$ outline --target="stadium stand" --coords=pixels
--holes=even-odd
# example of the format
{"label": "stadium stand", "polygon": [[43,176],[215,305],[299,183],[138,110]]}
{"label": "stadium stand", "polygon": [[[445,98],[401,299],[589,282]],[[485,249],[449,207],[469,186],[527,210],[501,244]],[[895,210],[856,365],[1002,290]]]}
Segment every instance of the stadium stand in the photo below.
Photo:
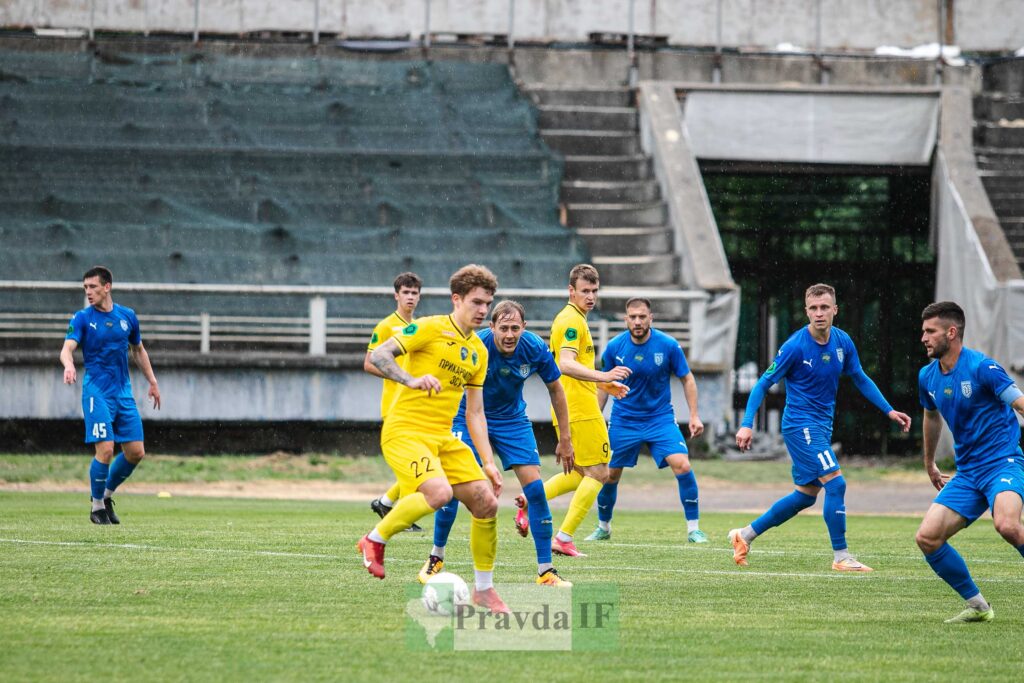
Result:
{"label": "stadium stand", "polygon": [[[489,265],[505,287],[563,287],[569,267],[589,256],[573,230],[558,223],[558,195],[563,165],[538,136],[537,111],[517,90],[504,65],[299,58],[264,59],[201,55],[86,54],[11,52],[0,57],[0,244],[5,256],[4,279],[76,282],[89,266],[107,264],[121,281],[148,282],[387,286],[398,271],[415,270],[429,286],[446,286],[448,275],[469,259]],[[129,303],[150,314],[238,313],[239,300],[213,295],[165,296],[133,293]],[[17,297],[18,312],[66,312],[67,293],[35,291]],[[271,297],[245,300],[247,315],[279,315],[295,311],[296,301]],[[327,304],[331,316],[370,315],[364,299],[332,297]],[[534,316],[552,315],[554,310],[535,310]]]}
{"label": "stadium stand", "polygon": [[975,118],[975,150],[979,172],[989,198],[1019,265],[1024,269],[1024,59],[1000,60],[986,66],[983,76],[983,91],[976,96],[974,104]]}

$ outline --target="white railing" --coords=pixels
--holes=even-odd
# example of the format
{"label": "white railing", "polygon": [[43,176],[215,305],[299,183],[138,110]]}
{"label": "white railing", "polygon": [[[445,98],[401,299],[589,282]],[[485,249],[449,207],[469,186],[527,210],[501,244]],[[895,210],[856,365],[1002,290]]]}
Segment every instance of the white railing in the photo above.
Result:
{"label": "white railing", "polygon": [[[351,296],[371,296],[386,300],[393,296],[393,288],[386,287],[212,284],[115,283],[115,293],[126,292],[164,294],[170,296],[189,294],[229,295],[238,297],[291,296],[307,298],[308,316],[269,316],[219,315],[203,311],[181,315],[157,315],[138,312],[144,338],[148,340],[193,343],[203,355],[219,344],[248,344],[255,351],[271,349],[282,345],[307,347],[309,355],[326,355],[328,345],[365,345],[379,318],[327,317],[327,299]],[[699,336],[691,331],[703,329],[709,293],[689,290],[633,289],[608,287],[601,289],[600,297],[608,304],[603,309],[616,315],[614,320],[595,318],[591,324],[598,349],[603,349],[611,337],[626,329],[618,313],[625,300],[632,297],[644,297],[654,301],[682,302],[688,306],[687,321],[657,321],[658,328],[675,337],[696,361],[700,356]],[[29,313],[0,310],[0,339],[53,339],[57,344],[66,331],[70,313]],[[0,281],[0,291],[50,291],[81,292],[81,283],[42,281],[9,281]],[[530,300],[565,301],[566,290],[509,288],[499,290],[497,297]],[[546,339],[550,320],[527,320],[528,328]],[[421,291],[424,298],[450,298],[449,289],[428,286]],[[18,300],[14,297],[5,297],[8,302]]]}

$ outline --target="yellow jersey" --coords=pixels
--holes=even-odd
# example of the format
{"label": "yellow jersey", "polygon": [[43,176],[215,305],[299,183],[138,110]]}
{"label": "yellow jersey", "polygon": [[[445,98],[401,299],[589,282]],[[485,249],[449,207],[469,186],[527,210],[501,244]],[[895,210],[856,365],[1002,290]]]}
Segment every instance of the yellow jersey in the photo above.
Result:
{"label": "yellow jersey", "polygon": [[466,387],[482,388],[486,375],[488,353],[483,343],[475,333],[463,334],[449,314],[419,318],[407,325],[394,336],[407,357],[404,369],[415,377],[431,374],[441,382],[441,393],[430,393],[396,384],[397,392],[385,418],[381,438],[382,442],[399,435],[434,434],[451,434],[451,427]]}
{"label": "yellow jersey", "polygon": [[[587,322],[586,313],[570,302],[555,318],[551,327],[549,343],[551,351],[557,361],[561,349],[567,348],[575,351],[577,361],[588,368],[595,368],[595,348]],[[578,380],[563,374],[560,380],[566,395],[570,422],[602,418],[597,398],[597,385],[593,382]]]}
{"label": "yellow jersey", "polygon": [[[369,343],[366,351],[371,352],[377,348],[409,324],[396,312],[392,313],[377,324],[374,329]],[[381,418],[385,417],[399,385],[395,381],[384,378],[381,397]],[[396,357],[396,361],[400,368],[405,368],[405,355]]]}

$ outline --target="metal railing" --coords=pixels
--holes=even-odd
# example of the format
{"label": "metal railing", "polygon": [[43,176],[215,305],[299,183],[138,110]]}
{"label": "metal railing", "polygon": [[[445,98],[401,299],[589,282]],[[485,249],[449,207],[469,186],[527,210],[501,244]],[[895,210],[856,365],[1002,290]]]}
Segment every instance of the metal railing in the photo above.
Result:
{"label": "metal railing", "polygon": [[[208,284],[116,283],[114,297],[123,292],[165,294],[169,296],[189,294],[229,295],[240,297],[290,296],[307,298],[308,316],[269,316],[219,315],[200,310],[195,313],[169,315],[137,312],[145,340],[188,343],[205,355],[218,345],[245,344],[254,351],[304,347],[313,356],[325,356],[329,347],[358,345],[364,348],[379,318],[327,316],[327,299],[370,295],[385,300],[394,295],[391,287]],[[683,302],[688,308],[687,321],[657,321],[658,328],[675,337],[696,360],[700,354],[699,336],[690,332],[702,329],[709,294],[703,291],[681,290],[674,291],[607,287],[600,291],[601,300],[616,302],[615,311],[628,298],[638,296],[657,301]],[[66,332],[70,313],[31,313],[0,310],[0,339],[52,339],[58,344]],[[0,280],[0,291],[48,291],[81,292],[81,283]],[[523,300],[565,301],[566,290],[509,288],[499,290],[496,298],[513,298]],[[591,322],[596,347],[603,349],[611,337],[626,329],[623,320],[618,315],[614,321],[596,317]],[[450,298],[449,289],[429,286],[420,292],[424,298]],[[530,319],[527,327],[546,339],[550,321]]]}

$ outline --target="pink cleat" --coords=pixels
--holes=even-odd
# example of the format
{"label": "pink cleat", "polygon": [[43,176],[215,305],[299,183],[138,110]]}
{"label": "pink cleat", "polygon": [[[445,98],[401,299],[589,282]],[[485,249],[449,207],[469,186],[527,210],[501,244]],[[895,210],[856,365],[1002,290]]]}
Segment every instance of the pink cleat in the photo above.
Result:
{"label": "pink cleat", "polygon": [[527,502],[524,496],[520,494],[515,497],[514,502],[518,509],[516,512],[514,522],[517,533],[524,538],[528,536],[529,532],[529,523],[527,509]]}
{"label": "pink cleat", "polygon": [[384,559],[385,545],[371,540],[367,535],[360,539],[357,544],[357,550],[362,556],[364,566],[372,576],[383,580],[385,578]]}
{"label": "pink cleat", "polygon": [[572,540],[564,542],[556,538],[552,538],[552,552],[561,555],[572,557],[586,557],[587,555],[578,551],[578,550]]}
{"label": "pink cleat", "polygon": [[472,593],[472,601],[474,605],[481,606],[489,610],[491,614],[510,614],[509,608],[498,595],[495,589],[492,587],[482,590],[478,590],[474,589]]}

